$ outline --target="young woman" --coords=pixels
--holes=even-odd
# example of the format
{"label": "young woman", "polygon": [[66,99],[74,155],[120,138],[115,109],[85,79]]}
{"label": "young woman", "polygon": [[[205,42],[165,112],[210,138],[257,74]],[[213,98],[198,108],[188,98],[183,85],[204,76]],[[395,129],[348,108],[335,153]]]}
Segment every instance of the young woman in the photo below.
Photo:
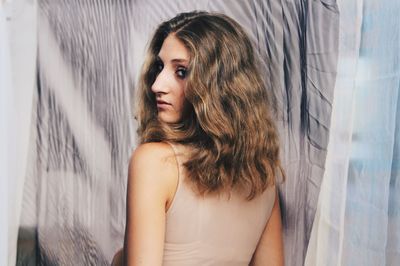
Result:
{"label": "young woman", "polygon": [[259,67],[250,41],[240,25],[226,15],[203,12],[191,12],[181,14],[159,26],[152,39],[144,65],[138,89],[139,93],[138,113],[140,145],[133,153],[129,168],[127,199],[127,216],[124,249],[114,257],[114,264],[142,265],[283,265],[283,254],[280,211],[276,189],[276,176],[281,173],[277,133],[268,111],[267,88],[259,73]]}

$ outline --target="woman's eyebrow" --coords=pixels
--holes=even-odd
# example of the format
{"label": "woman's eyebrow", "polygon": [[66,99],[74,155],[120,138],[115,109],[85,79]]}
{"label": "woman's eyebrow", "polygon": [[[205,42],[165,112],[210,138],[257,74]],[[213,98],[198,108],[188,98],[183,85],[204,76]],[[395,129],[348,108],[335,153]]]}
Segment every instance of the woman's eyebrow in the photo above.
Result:
{"label": "woman's eyebrow", "polygon": [[[182,58],[175,58],[170,61],[173,63],[189,63],[189,60]],[[157,54],[156,60],[159,61],[164,62],[160,56],[158,55]]]}
{"label": "woman's eyebrow", "polygon": [[186,63],[190,62],[186,59],[185,59],[175,58],[177,59],[172,59],[171,62],[176,63]]}

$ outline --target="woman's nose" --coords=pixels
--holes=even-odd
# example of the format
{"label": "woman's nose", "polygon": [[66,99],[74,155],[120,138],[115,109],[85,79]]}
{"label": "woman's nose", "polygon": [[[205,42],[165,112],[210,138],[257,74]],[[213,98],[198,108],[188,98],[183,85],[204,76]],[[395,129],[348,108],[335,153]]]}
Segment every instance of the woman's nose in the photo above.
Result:
{"label": "woman's nose", "polygon": [[151,90],[155,93],[167,93],[168,91],[169,86],[168,77],[165,70],[163,69],[157,76],[154,82],[151,87]]}

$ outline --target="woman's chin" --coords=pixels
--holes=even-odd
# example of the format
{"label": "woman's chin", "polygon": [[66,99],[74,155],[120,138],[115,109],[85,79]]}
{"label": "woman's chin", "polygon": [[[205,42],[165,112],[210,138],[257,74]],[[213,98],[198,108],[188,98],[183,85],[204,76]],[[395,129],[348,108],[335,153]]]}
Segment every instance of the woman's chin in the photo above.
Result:
{"label": "woman's chin", "polygon": [[159,114],[158,119],[160,122],[170,124],[177,123],[181,120],[180,119],[175,117],[161,114]]}

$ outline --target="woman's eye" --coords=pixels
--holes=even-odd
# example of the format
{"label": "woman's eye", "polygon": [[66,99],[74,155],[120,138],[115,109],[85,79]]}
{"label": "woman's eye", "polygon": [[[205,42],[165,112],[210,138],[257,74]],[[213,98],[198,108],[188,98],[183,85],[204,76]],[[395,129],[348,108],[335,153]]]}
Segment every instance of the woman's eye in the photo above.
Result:
{"label": "woman's eye", "polygon": [[178,68],[176,72],[177,76],[182,79],[184,79],[186,77],[187,71],[185,68]]}

